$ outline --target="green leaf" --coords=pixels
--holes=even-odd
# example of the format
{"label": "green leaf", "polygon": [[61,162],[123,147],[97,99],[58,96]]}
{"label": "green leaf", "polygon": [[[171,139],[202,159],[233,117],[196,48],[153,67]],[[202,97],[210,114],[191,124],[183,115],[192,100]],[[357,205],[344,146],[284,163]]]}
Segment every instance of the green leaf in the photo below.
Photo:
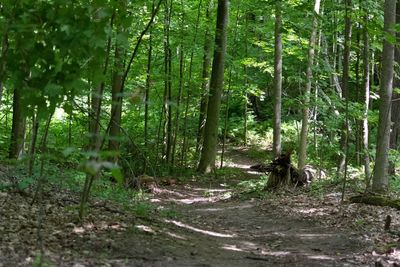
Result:
{"label": "green leaf", "polygon": [[117,182],[119,184],[123,184],[123,175],[120,167],[117,166],[115,167],[110,170],[113,177]]}

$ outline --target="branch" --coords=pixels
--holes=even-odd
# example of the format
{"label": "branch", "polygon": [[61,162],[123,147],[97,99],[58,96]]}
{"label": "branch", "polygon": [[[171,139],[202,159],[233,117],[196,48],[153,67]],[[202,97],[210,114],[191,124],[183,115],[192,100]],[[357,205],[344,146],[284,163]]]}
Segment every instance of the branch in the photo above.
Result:
{"label": "branch", "polygon": [[121,93],[121,95],[118,97],[122,98],[122,94],[128,74],[131,68],[133,61],[136,56],[138,52],[139,47],[144,36],[150,28],[153,23],[154,19],[158,12],[163,1],[164,0],[159,0],[159,1],[150,19],[150,20],[143,31],[142,31],[137,40],[137,42],[133,51],[129,62],[126,70],[122,78]]}

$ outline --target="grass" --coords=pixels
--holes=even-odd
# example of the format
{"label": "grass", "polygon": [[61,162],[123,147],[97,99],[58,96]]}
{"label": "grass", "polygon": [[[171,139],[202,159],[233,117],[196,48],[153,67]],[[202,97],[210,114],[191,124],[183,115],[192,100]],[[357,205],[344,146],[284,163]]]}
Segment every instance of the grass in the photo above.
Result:
{"label": "grass", "polygon": [[260,198],[258,197],[263,197],[266,193],[264,189],[268,179],[268,177],[264,175],[261,175],[259,179],[255,179],[244,181],[241,182],[236,185],[235,190],[234,190],[236,194],[242,197],[255,197]]}

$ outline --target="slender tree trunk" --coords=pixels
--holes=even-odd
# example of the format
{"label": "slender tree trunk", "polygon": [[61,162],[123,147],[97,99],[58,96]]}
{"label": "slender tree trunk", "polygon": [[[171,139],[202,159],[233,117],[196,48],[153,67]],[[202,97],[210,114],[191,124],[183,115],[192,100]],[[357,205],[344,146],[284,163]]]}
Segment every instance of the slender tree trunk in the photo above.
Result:
{"label": "slender tree trunk", "polygon": [[275,48],[274,71],[274,105],[273,128],[273,153],[275,158],[280,156],[281,152],[281,110],[282,102],[281,104],[282,86],[282,0],[277,0],[275,4]]}
{"label": "slender tree trunk", "polygon": [[[72,145],[72,138],[73,132],[72,134],[73,120],[73,110],[71,109],[70,113],[68,115],[68,146],[71,147]],[[74,101],[71,95],[70,104],[71,102],[71,108],[72,106]]]}
{"label": "slender tree trunk", "polygon": [[[112,80],[112,96],[111,115],[110,120],[109,141],[108,148],[110,151],[117,152],[120,150],[120,133],[122,110],[122,101],[119,101],[120,97],[122,93],[122,82],[123,60],[123,50],[120,44],[116,43],[115,49],[114,66]],[[114,162],[118,162],[118,156],[115,156],[113,160]]]}
{"label": "slender tree trunk", "polygon": [[[355,101],[360,104],[360,72],[361,52],[360,54],[361,48],[361,42],[360,33],[361,29],[359,24],[357,28],[356,41],[356,46],[357,44],[356,53],[355,76],[356,82],[355,80],[356,97]],[[361,162],[361,158],[362,136],[361,132],[362,130],[362,123],[360,120],[356,119],[355,124],[355,130],[356,128],[355,137],[355,146],[356,166],[360,166]]]}
{"label": "slender tree trunk", "polygon": [[[248,114],[249,94],[248,92],[249,86],[248,68],[245,64],[243,67],[244,68],[245,82],[245,87],[244,108],[244,113],[243,115],[244,119],[243,136],[244,134],[243,141],[244,146],[247,146],[248,140]],[[246,16],[245,23],[245,56],[247,59],[248,55],[248,19]]]}
{"label": "slender tree trunk", "polygon": [[22,97],[22,89],[18,87],[14,88],[13,103],[13,113],[12,122],[11,139],[9,151],[9,159],[18,159],[22,155],[24,146],[25,132],[25,122],[26,122],[24,114],[23,116]]}
{"label": "slender tree trunk", "polygon": [[363,18],[363,63],[363,76],[364,98],[364,108],[362,125],[363,133],[362,139],[363,149],[363,154],[362,152],[363,157],[366,186],[368,188],[370,187],[370,183],[371,173],[370,169],[369,144],[369,136],[368,113],[369,109],[370,89],[370,70],[369,49],[368,16],[366,7],[364,10],[365,14]]}
{"label": "slender tree trunk", "polygon": [[37,113],[35,110],[32,116],[32,129],[29,153],[28,176],[32,176],[35,163],[35,159],[36,145],[38,133],[39,125],[39,121]]}
{"label": "slender tree trunk", "polygon": [[[193,63],[195,49],[192,46],[190,57],[189,70],[188,79],[186,87],[186,99],[184,117],[183,138],[181,148],[181,165],[185,167],[187,166],[187,157],[188,141],[188,137],[187,133],[188,129],[188,124],[189,108],[190,100],[192,93],[191,89],[193,85],[192,77],[193,71]],[[197,42],[198,31],[200,19],[202,4],[202,0],[199,1],[197,16],[194,35],[193,39],[193,43]],[[198,152],[197,147],[198,141],[196,144],[196,152]]]}
{"label": "slender tree trunk", "polygon": [[[388,173],[388,155],[390,138],[391,118],[391,105],[393,88],[394,60],[394,44],[385,37],[382,58],[382,78],[380,90],[380,99],[377,143],[376,150],[376,161],[374,171],[372,187],[372,191],[378,193],[387,192],[389,184]],[[395,35],[393,28],[396,21],[396,0],[385,0],[384,23],[384,30],[386,34]]]}
{"label": "slender tree trunk", "polygon": [[348,112],[349,92],[349,77],[350,57],[351,41],[352,31],[351,8],[352,4],[351,0],[346,0],[345,30],[345,35],[343,56],[342,83],[342,98],[345,102],[345,120],[341,134],[341,138],[340,142],[341,152],[338,163],[337,172],[337,176],[340,177],[343,173],[345,171],[346,165],[347,152],[348,148],[349,130],[350,125],[349,124]]}
{"label": "slender tree trunk", "polygon": [[[181,0],[181,6],[182,10],[181,17],[181,37],[180,35],[181,42],[178,49],[179,59],[179,79],[178,92],[176,108],[175,121],[173,139],[172,144],[171,167],[175,167],[176,149],[179,132],[180,128],[181,106],[182,97],[184,84],[184,47],[183,42],[185,31],[184,33],[185,18],[184,5],[183,0]],[[171,168],[170,171],[171,173]]]}
{"label": "slender tree trunk", "polygon": [[[196,152],[200,152],[202,148],[203,138],[204,134],[204,130],[206,119],[208,103],[209,95],[209,80],[211,63],[212,51],[212,38],[209,27],[206,27],[203,51],[202,79],[202,83],[201,88],[202,93],[200,106],[198,127],[197,134]],[[208,7],[207,5],[206,16],[206,24],[208,25],[210,21],[210,10],[214,0],[210,0]]]}
{"label": "slender tree trunk", "polygon": [[229,0],[218,0],[217,19],[215,46],[214,56],[210,84],[210,89],[209,104],[207,110],[207,116],[204,135],[204,145],[201,153],[201,157],[198,169],[200,172],[205,173],[209,172],[215,168],[215,162],[217,149],[218,131],[219,120],[221,100],[221,96],[223,88],[224,74],[224,67],[226,52],[228,23],[229,12],[228,10]]}
{"label": "slender tree trunk", "polygon": [[2,40],[2,44],[0,58],[0,109],[2,105],[3,89],[3,84],[5,80],[6,62],[6,58],[8,50],[9,45],[8,42],[8,37],[7,30],[6,32],[3,36]]}
{"label": "slender tree trunk", "polygon": [[[89,142],[87,150],[96,153],[98,153],[102,145],[102,141],[100,137],[100,126],[101,108],[103,95],[105,84],[106,83],[102,82],[98,86],[93,88],[90,95],[89,99],[91,99],[89,113]],[[80,205],[79,212],[79,217],[82,221],[84,213],[85,206],[88,201],[92,183],[98,174],[94,175],[87,173],[86,176],[84,186],[81,195]],[[104,64],[102,74],[103,72],[104,77],[107,73],[109,62],[111,46],[111,37],[109,37],[107,43],[107,48],[106,50]],[[114,22],[115,14],[114,12],[110,20],[110,25],[112,29]],[[93,161],[97,161],[98,157],[96,154],[89,159]]]}
{"label": "slender tree trunk", "polygon": [[[149,124],[149,104],[150,100],[151,80],[152,65],[153,45],[153,35],[152,28],[150,28],[149,33],[149,43],[147,60],[146,81],[145,100],[144,127],[144,140],[146,151],[146,156],[148,155],[149,149],[149,136],[148,132]],[[144,173],[146,173],[147,169],[147,162],[145,159],[144,164]],[[154,0],[153,0],[152,7],[152,13],[154,13],[155,4]]]}
{"label": "slender tree trunk", "polygon": [[[151,28],[149,31],[149,43],[147,60],[146,81],[145,100],[145,104],[144,125],[144,136],[145,146],[148,150],[148,128],[149,108],[150,95],[151,83],[152,59],[153,51],[153,33]],[[155,5],[154,0],[153,1],[152,8],[152,12],[154,12]]]}
{"label": "slender tree trunk", "polygon": [[164,85],[163,110],[164,114],[163,135],[163,157],[166,163],[168,163],[170,159],[171,154],[172,128],[172,108],[171,104],[172,98],[172,69],[171,71],[172,65],[172,51],[170,45],[170,29],[172,10],[172,0],[170,0],[165,2],[164,27]]}
{"label": "slender tree trunk", "polygon": [[[223,168],[224,159],[226,147],[226,143],[228,132],[229,126],[228,124],[229,120],[229,116],[231,92],[233,70],[233,63],[229,68],[228,88],[225,93],[226,97],[225,111],[224,122],[224,127],[222,147],[220,164],[220,168]],[[241,1],[237,4],[237,10],[236,15],[234,32],[233,37],[233,48],[231,54],[231,58],[235,58],[236,54],[237,40],[237,34],[239,26],[239,16]]]}
{"label": "slender tree trunk", "polygon": [[312,68],[314,61],[315,49],[317,32],[318,28],[318,19],[317,15],[319,15],[320,7],[320,0],[315,0],[314,10],[315,14],[314,14],[312,30],[310,40],[309,42],[308,59],[306,76],[307,82],[304,94],[304,105],[302,113],[303,113],[302,121],[302,125],[300,137],[300,143],[298,163],[298,168],[303,169],[306,164],[307,156],[307,143],[308,131],[310,103],[310,97],[313,77]]}
{"label": "slender tree trunk", "polygon": [[[177,141],[179,133],[180,116],[180,112],[182,96],[184,80],[184,58],[183,45],[181,45],[179,51],[180,56],[179,65],[179,84],[177,100],[175,119],[174,132],[172,148],[171,163],[171,167],[175,167],[175,158]],[[183,40],[183,35],[182,38]]]}

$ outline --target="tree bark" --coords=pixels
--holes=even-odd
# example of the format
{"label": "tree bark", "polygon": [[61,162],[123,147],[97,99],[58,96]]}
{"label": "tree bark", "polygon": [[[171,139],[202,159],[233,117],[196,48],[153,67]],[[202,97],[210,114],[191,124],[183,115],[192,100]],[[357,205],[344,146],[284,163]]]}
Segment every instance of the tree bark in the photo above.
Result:
{"label": "tree bark", "polygon": [[363,150],[364,171],[365,175],[366,187],[369,188],[370,186],[371,170],[370,172],[369,141],[369,130],[368,117],[370,94],[370,71],[369,48],[368,18],[367,11],[365,8],[365,14],[363,19],[364,23],[363,28],[363,75],[364,99],[364,108],[362,126],[362,130],[363,134],[362,138]]}
{"label": "tree bark", "polygon": [[205,173],[209,172],[215,168],[215,162],[217,149],[218,131],[219,120],[221,100],[221,96],[223,88],[224,74],[224,66],[225,62],[227,41],[228,19],[229,15],[228,6],[229,5],[228,0],[218,0],[218,2],[216,32],[214,56],[210,84],[210,89],[209,104],[207,110],[207,117],[205,125],[204,140],[204,145],[201,153],[201,157],[198,169],[200,172]]}
{"label": "tree bark", "polygon": [[341,152],[338,163],[337,170],[337,176],[340,177],[343,172],[345,172],[346,165],[348,145],[349,133],[348,105],[349,99],[349,79],[350,57],[351,42],[352,30],[352,25],[351,12],[352,0],[346,0],[346,5],[345,28],[345,40],[343,53],[342,86],[342,98],[345,102],[345,121],[343,125],[344,126],[341,134],[341,138],[340,142]]}
{"label": "tree bark", "polygon": [[[400,134],[400,93],[396,92],[393,92],[392,101],[392,106],[391,117],[393,125],[390,138],[390,148],[394,150],[399,150]],[[398,43],[400,39],[400,34],[397,32],[397,44],[395,48],[395,61],[398,66],[400,63],[400,47]],[[400,22],[400,6],[398,3],[396,6],[396,23],[399,24]],[[393,88],[400,88],[400,78],[396,74],[394,78],[394,83]],[[395,173],[395,167],[392,163],[391,170],[390,170],[393,176]]]}
{"label": "tree bark", "polygon": [[301,170],[303,169],[306,163],[307,157],[307,141],[308,133],[309,113],[310,97],[313,77],[312,68],[314,61],[315,49],[317,32],[318,28],[318,19],[317,15],[319,14],[320,8],[320,0],[315,0],[314,10],[315,14],[314,14],[312,30],[311,35],[309,42],[308,59],[306,75],[307,82],[304,94],[304,105],[302,113],[303,114],[302,119],[302,125],[300,139],[300,143],[298,163],[298,169]]}
{"label": "tree bark", "polygon": [[[114,152],[118,152],[120,149],[120,133],[122,110],[122,101],[119,101],[120,97],[122,93],[122,82],[123,60],[123,50],[120,44],[116,43],[115,48],[114,66],[112,78],[112,94],[111,115],[110,119],[109,142],[108,149]],[[118,156],[115,156],[113,161],[116,162],[118,161]]]}
{"label": "tree bark", "polygon": [[[388,154],[390,138],[391,118],[391,106],[393,87],[394,61],[394,44],[385,38],[384,42],[382,58],[382,78],[380,90],[379,120],[378,125],[378,131],[376,151],[376,161],[374,171],[372,187],[372,191],[378,193],[387,192],[389,184],[388,173]],[[396,21],[396,0],[385,0],[384,19],[384,29],[385,33],[394,36],[395,34],[393,27]]]}
{"label": "tree bark", "polygon": [[275,158],[281,154],[281,110],[282,102],[281,104],[282,86],[282,1],[278,0],[275,4],[275,48],[274,71],[274,106],[273,129],[273,153]]}
{"label": "tree bark", "polygon": [[[192,93],[191,89],[193,85],[192,75],[193,77],[193,65],[195,50],[193,46],[191,49],[189,67],[188,80],[186,86],[186,96],[184,116],[183,134],[183,138],[181,148],[181,156],[180,160],[181,162],[181,166],[186,167],[187,165],[187,156],[188,142],[189,138],[187,134],[188,130],[188,126],[189,108],[190,100]],[[200,21],[201,12],[202,4],[202,0],[200,0],[198,6],[197,15],[193,39],[193,43],[197,43],[197,39]],[[199,142],[199,130],[198,132],[196,146],[196,152],[199,152],[198,148]],[[207,7],[207,11],[206,15],[207,19],[207,25],[209,24],[208,21],[208,5]],[[209,0],[208,3],[213,2]]]}
{"label": "tree bark", "polygon": [[13,101],[13,113],[12,122],[11,139],[9,151],[9,159],[19,159],[23,152],[24,143],[25,135],[25,124],[26,120],[23,114],[22,99],[22,89],[18,87],[14,88]]}
{"label": "tree bark", "polygon": [[[226,100],[225,103],[225,110],[223,132],[223,136],[221,153],[220,164],[220,168],[223,168],[225,152],[226,150],[226,142],[228,133],[230,112],[230,102],[232,90],[231,91],[233,77],[232,79],[232,77],[234,69],[232,64],[229,68],[228,82],[227,86],[227,90],[224,92]],[[233,48],[230,55],[233,58],[238,55],[236,49],[237,45],[237,36],[239,25],[239,18],[241,2],[240,0],[237,4],[237,9],[235,21],[235,25],[233,37]]]}
{"label": "tree bark", "polygon": [[[201,91],[201,101],[199,114],[198,131],[197,136],[196,151],[199,152],[202,150],[202,146],[204,133],[204,128],[206,120],[207,111],[209,94],[209,81],[211,61],[212,43],[212,38],[210,32],[210,30],[207,26],[205,33],[204,45],[203,50],[202,78]],[[206,23],[209,24],[210,20],[210,10],[214,0],[211,0],[207,8],[206,13]]]}
{"label": "tree bark", "polygon": [[[179,84],[177,100],[174,128],[174,132],[172,148],[171,163],[171,167],[175,167],[175,159],[176,149],[180,126],[180,119],[181,111],[180,113],[181,105],[183,88],[184,80],[184,55],[183,46],[181,43],[179,50],[180,57],[179,64]],[[183,32],[183,27],[182,30]],[[183,35],[182,38],[183,40]]]}
{"label": "tree bark", "polygon": [[[146,80],[145,100],[144,127],[144,140],[146,151],[146,155],[148,155],[149,149],[149,136],[148,132],[149,124],[149,103],[150,99],[151,81],[152,66],[153,46],[153,35],[152,28],[150,28],[149,33],[149,43],[147,59]],[[145,159],[144,164],[144,173],[146,173],[147,169],[147,162]],[[154,13],[155,4],[154,0],[153,0],[152,7],[152,13]]]}
{"label": "tree bark", "polygon": [[163,109],[164,116],[163,133],[163,158],[166,163],[168,163],[170,159],[171,155],[172,143],[172,108],[171,104],[172,98],[172,61],[171,57],[172,51],[170,45],[170,29],[172,10],[172,0],[165,2],[164,30],[164,86]]}
{"label": "tree bark", "polygon": [[8,35],[7,30],[6,32],[3,36],[2,40],[2,44],[0,58],[0,109],[2,105],[3,88],[3,85],[5,80],[6,64],[6,58],[8,50],[9,45],[8,42]]}

